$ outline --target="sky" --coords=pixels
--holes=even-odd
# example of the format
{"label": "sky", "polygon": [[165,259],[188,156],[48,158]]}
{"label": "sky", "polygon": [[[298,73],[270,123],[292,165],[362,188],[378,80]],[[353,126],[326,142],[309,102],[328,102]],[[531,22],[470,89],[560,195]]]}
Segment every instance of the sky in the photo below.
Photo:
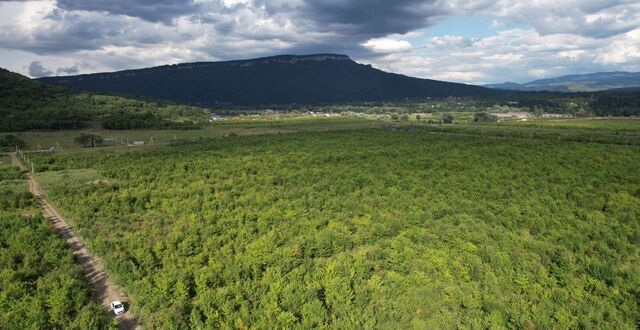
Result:
{"label": "sky", "polygon": [[382,70],[419,77],[475,84],[483,84],[509,81],[522,82],[565,75],[605,71],[640,71],[640,1],[636,0],[447,0],[120,0],[66,0],[10,1],[0,0],[0,67],[33,77],[101,72],[186,62],[242,59],[283,54],[341,53]]}

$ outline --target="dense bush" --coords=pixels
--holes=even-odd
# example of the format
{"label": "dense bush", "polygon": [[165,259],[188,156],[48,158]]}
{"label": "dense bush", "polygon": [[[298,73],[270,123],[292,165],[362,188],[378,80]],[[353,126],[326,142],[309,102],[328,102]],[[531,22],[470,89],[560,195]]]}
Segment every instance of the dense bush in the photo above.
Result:
{"label": "dense bush", "polygon": [[10,180],[15,180],[22,179],[23,175],[21,171],[16,167],[12,166],[4,166],[0,165],[0,182]]}
{"label": "dense bush", "polygon": [[352,132],[312,133],[229,138],[176,147],[163,147],[145,151],[118,151],[34,156],[37,164],[69,169],[92,168],[102,174],[100,181],[63,180],[46,185],[51,197],[65,210],[95,252],[103,256],[109,271],[126,287],[146,328],[459,328],[635,328],[639,322],[640,254],[640,154],[637,147],[471,137],[411,132],[368,130]]}

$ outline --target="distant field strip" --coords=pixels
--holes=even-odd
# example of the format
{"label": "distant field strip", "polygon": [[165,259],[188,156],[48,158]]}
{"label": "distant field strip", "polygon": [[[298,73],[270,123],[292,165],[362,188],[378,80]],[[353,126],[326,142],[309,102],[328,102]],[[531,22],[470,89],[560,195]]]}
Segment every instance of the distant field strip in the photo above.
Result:
{"label": "distant field strip", "polygon": [[493,125],[489,124],[475,125],[464,124],[456,125],[426,125],[402,123],[403,124],[391,124],[389,128],[396,127],[406,129],[413,126],[418,130],[434,133],[468,135],[494,137],[509,139],[509,138],[554,141],[627,145],[640,145],[640,130],[636,131],[619,131],[596,129],[570,128],[530,127],[526,126],[510,125]]}

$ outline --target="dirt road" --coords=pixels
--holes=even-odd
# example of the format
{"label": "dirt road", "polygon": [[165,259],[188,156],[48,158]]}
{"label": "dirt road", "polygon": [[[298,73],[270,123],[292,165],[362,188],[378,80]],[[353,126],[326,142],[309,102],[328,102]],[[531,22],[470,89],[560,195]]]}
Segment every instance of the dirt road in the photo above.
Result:
{"label": "dirt road", "polygon": [[[88,281],[94,288],[94,292],[95,298],[111,311],[110,302],[116,300],[121,300],[128,307],[126,301],[124,292],[111,281],[105,272],[98,259],[90,254],[86,249],[80,240],[74,233],[66,222],[59,214],[55,208],[49,204],[34,177],[31,173],[27,173],[29,188],[31,192],[36,198],[42,208],[44,217],[50,219],[56,229],[66,241],[68,246],[72,249],[76,260],[84,269],[84,274]],[[111,317],[115,317],[119,323],[119,329],[141,329],[132,313],[128,309],[126,313],[116,316],[112,312],[108,313]],[[27,172],[27,169],[18,158],[15,153],[12,153],[12,162],[22,170]]]}

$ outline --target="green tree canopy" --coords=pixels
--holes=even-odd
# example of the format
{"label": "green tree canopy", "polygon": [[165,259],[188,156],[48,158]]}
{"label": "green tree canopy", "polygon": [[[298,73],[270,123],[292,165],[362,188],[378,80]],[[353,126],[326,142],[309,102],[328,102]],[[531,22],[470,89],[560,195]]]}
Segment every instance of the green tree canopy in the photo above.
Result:
{"label": "green tree canopy", "polygon": [[493,122],[497,121],[497,117],[494,115],[484,112],[474,113],[474,122]]}
{"label": "green tree canopy", "polygon": [[94,147],[103,143],[103,138],[99,135],[92,133],[87,132],[83,132],[78,136],[73,139],[75,143],[83,145],[85,147]]}
{"label": "green tree canopy", "polygon": [[451,113],[447,113],[443,115],[442,119],[443,123],[448,124],[449,124],[453,123],[455,119],[454,117]]}

